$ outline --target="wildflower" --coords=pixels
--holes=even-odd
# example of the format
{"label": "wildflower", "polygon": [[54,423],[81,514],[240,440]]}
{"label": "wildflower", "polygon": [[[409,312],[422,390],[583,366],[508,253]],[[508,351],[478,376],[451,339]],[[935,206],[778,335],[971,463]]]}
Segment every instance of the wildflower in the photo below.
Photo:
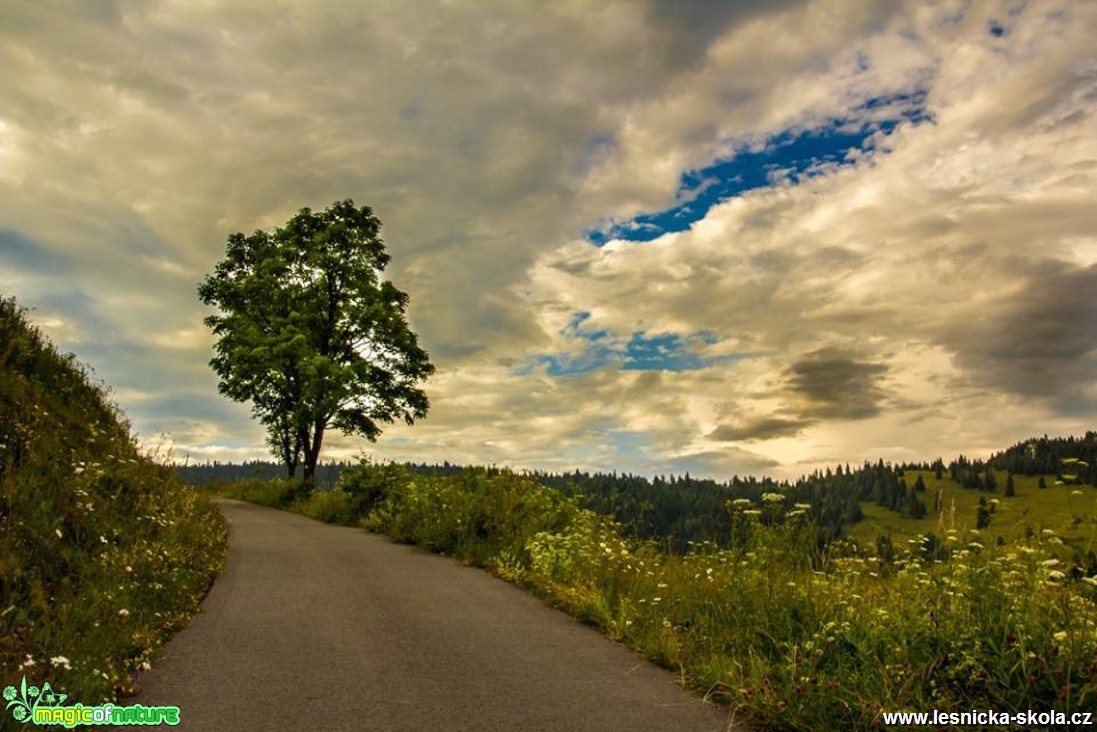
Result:
{"label": "wildflower", "polygon": [[126,617],[130,614],[128,610],[128,609],[123,608],[118,611],[118,615],[122,617]]}
{"label": "wildflower", "polygon": [[63,538],[63,534],[61,530],[58,528],[59,529],[55,529],[55,533],[58,538]]}
{"label": "wildflower", "polygon": [[1053,634],[1053,638],[1057,641],[1062,641],[1066,639],[1067,635],[1067,631],[1059,631]]}
{"label": "wildflower", "polygon": [[71,670],[71,665],[69,660],[64,656],[55,656],[50,659],[50,664],[53,666],[62,666],[66,669]]}
{"label": "wildflower", "polygon": [[761,499],[762,497],[763,502],[770,503],[776,503],[783,502],[784,498],[782,494],[770,492],[762,494]]}

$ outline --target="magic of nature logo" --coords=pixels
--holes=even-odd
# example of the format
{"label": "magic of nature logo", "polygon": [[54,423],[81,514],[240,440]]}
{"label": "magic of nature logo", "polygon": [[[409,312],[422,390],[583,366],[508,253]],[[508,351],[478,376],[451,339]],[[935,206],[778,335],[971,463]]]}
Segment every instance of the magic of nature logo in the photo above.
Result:
{"label": "magic of nature logo", "polygon": [[8,685],[3,690],[3,700],[17,722],[30,723],[38,725],[60,725],[70,729],[79,725],[146,725],[150,726],[167,725],[174,726],[180,723],[180,709],[176,706],[146,706],[138,704],[126,706],[111,705],[87,706],[78,703],[72,706],[61,706],[69,696],[54,689],[48,681],[40,687],[33,685],[28,686],[25,675],[19,687]]}

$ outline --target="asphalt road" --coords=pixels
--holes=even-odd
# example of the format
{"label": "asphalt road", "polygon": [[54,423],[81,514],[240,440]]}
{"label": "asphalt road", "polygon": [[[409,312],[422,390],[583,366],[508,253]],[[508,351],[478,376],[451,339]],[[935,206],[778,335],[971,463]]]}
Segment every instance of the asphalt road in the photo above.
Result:
{"label": "asphalt road", "polygon": [[169,644],[163,658],[142,679],[140,695],[122,704],[178,705],[182,729],[220,732],[311,730],[330,732],[458,731],[715,732],[730,729],[726,711],[711,708],[677,686],[675,677],[530,595],[482,571],[352,528],[328,525],[296,515],[234,501],[220,503],[231,527],[227,567],[204,602],[203,611]]}

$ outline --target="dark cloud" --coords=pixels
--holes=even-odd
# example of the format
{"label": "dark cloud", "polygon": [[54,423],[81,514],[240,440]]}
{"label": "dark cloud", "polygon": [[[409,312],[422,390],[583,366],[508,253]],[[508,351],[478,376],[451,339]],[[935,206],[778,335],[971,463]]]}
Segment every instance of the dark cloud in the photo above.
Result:
{"label": "dark cloud", "polygon": [[744,23],[760,16],[782,12],[790,8],[807,4],[801,0],[749,0],[734,2],[723,0],[651,0],[649,10],[652,24],[663,31],[666,45],[666,60],[671,67],[690,66],[703,58],[709,46],[733,25]]}
{"label": "dark cloud", "polygon": [[741,442],[758,441],[796,435],[803,429],[813,423],[813,420],[798,420],[768,417],[735,424],[729,424],[721,425],[706,436],[712,439],[729,442]]}
{"label": "dark cloud", "polygon": [[881,411],[881,403],[886,396],[878,384],[888,369],[884,364],[859,361],[835,348],[829,347],[809,353],[791,366],[786,372],[786,385],[803,401],[799,409],[804,416],[822,419],[864,419],[878,415]]}
{"label": "dark cloud", "polygon": [[1097,265],[1081,267],[1061,262],[1049,262],[1035,268],[1026,286],[1006,301],[990,304],[950,327],[943,336],[943,344],[956,355],[956,363],[975,384],[1020,395],[1045,399],[1067,412],[1093,408],[1093,403],[1086,404],[1085,391],[1091,388],[1097,373]]}

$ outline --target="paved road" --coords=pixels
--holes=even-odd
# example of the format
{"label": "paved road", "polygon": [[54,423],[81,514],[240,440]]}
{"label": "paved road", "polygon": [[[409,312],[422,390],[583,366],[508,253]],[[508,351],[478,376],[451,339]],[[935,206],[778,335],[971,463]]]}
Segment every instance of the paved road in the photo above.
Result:
{"label": "paved road", "polygon": [[332,526],[294,515],[235,501],[221,502],[231,527],[228,563],[195,619],[170,643],[163,658],[143,677],[141,695],[124,703],[178,705],[183,729],[215,732],[309,730],[332,732],[472,731],[715,732],[728,729],[727,713],[709,707],[677,686],[674,675],[656,667],[596,632],[487,573],[353,528]]}

